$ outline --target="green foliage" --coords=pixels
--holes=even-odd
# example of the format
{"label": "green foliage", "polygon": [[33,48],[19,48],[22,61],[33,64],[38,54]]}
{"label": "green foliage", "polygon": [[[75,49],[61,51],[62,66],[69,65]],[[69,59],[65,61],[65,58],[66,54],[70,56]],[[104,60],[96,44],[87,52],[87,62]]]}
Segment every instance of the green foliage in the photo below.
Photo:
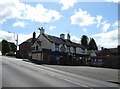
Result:
{"label": "green foliage", "polygon": [[88,49],[88,37],[85,35],[83,35],[81,39],[81,44]]}
{"label": "green foliage", "polygon": [[89,44],[89,50],[98,50],[98,48],[94,39],[92,38],[91,37]]}
{"label": "green foliage", "polygon": [[17,46],[13,43],[9,42],[10,50],[10,52],[16,53],[14,52],[17,50]]}
{"label": "green foliage", "polygon": [[2,42],[2,55],[6,55],[6,53],[12,53],[10,52],[14,53],[15,53],[15,52],[17,49],[17,47],[14,43],[6,41],[7,40],[2,40],[1,44]]}
{"label": "green foliage", "polygon": [[9,52],[10,52],[10,49],[8,41],[4,40],[2,40],[2,55],[4,55]]}
{"label": "green foliage", "polygon": [[92,38],[91,37],[89,42],[89,38],[85,35],[83,35],[81,39],[81,43],[86,49],[93,50],[98,50],[98,48],[94,39]]}
{"label": "green foliage", "polygon": [[2,42],[0,42],[0,51],[2,51]]}

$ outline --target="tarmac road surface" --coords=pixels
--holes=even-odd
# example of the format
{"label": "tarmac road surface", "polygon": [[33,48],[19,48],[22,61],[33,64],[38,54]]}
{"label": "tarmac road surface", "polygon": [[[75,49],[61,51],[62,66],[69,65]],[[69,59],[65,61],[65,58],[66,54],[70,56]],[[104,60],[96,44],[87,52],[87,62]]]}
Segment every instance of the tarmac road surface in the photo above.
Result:
{"label": "tarmac road surface", "polygon": [[112,87],[112,89],[118,89],[118,85],[113,83],[103,81],[95,79],[88,77],[75,74],[69,73],[70,72],[61,71],[56,69],[48,68],[50,67],[45,67],[41,65],[37,66],[36,64],[28,63],[25,62],[15,58],[11,58],[0,56],[2,67],[2,87],[75,87],[89,89],[93,89],[97,87],[101,87],[101,89],[103,89],[102,87],[106,88],[107,89],[107,87]]}

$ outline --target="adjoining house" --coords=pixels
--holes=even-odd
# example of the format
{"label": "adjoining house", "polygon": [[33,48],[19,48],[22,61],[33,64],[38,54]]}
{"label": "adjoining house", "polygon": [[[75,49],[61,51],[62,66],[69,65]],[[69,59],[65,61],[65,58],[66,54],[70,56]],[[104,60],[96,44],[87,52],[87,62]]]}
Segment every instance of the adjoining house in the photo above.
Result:
{"label": "adjoining house", "polygon": [[36,34],[37,33],[33,32],[33,37],[25,41],[19,45],[19,49],[16,53],[16,57],[19,58],[21,58],[26,59],[24,58],[29,59],[30,59],[32,54],[32,52],[31,47],[33,43],[36,39]]}
{"label": "adjoining house", "polygon": [[86,63],[84,62],[87,56],[88,56],[86,52],[86,50],[84,46],[80,44],[72,42],[70,39],[70,35],[68,33],[67,35],[67,39],[65,39],[65,35],[64,34],[60,34],[60,37],[57,37],[49,35],[44,33],[45,31],[45,30],[42,26],[40,29],[39,27],[40,33],[40,34],[35,41],[32,46],[32,59],[34,60],[38,60],[44,63],[51,64],[63,64],[74,65],[78,64],[82,64]]}
{"label": "adjoining house", "polygon": [[119,45],[118,48],[108,48],[110,49],[105,48],[101,50],[95,51],[96,55],[97,56],[91,57],[91,65],[94,66],[99,66],[113,68],[120,68],[120,64],[119,66],[120,61],[119,50]]}

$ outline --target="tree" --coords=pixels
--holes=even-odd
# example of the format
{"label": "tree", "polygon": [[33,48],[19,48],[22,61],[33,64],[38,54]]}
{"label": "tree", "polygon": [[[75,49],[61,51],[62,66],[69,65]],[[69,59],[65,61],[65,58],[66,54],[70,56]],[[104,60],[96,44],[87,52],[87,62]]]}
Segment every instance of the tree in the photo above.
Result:
{"label": "tree", "polygon": [[8,41],[4,40],[2,40],[2,55],[6,55],[5,54],[10,52],[10,47]]}
{"label": "tree", "polygon": [[88,49],[88,37],[85,35],[83,35],[81,39],[81,44]]}
{"label": "tree", "polygon": [[10,42],[9,41],[10,51],[11,52],[15,53],[15,52],[17,49],[17,47],[14,43]]}
{"label": "tree", "polygon": [[0,51],[2,51],[2,42],[0,42]]}
{"label": "tree", "polygon": [[92,38],[90,38],[89,46],[89,50],[98,50],[98,48],[94,39]]}

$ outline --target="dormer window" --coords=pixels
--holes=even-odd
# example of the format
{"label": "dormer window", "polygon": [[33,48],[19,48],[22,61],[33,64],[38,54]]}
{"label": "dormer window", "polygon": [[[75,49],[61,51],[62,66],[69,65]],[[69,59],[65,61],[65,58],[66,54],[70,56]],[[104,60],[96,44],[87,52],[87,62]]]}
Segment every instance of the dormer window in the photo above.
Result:
{"label": "dormer window", "polygon": [[55,51],[59,51],[59,45],[57,44],[55,44]]}

